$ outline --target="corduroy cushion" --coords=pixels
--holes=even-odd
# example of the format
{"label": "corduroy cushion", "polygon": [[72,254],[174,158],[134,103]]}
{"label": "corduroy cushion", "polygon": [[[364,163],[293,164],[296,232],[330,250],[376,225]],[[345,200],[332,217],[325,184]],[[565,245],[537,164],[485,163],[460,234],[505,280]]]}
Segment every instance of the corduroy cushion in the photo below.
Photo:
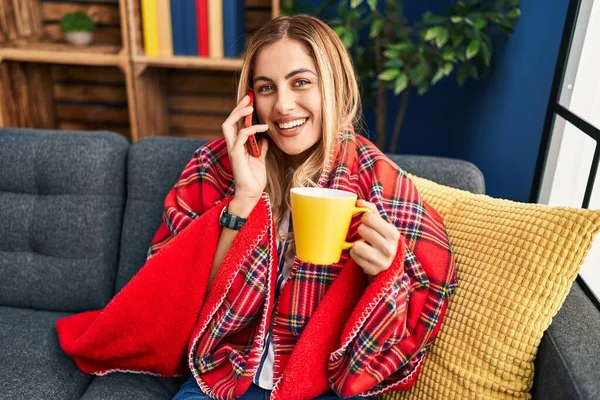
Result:
{"label": "corduroy cushion", "polygon": [[425,201],[431,204],[444,219],[456,259],[458,287],[450,301],[441,330],[425,360],[423,370],[414,387],[407,392],[393,392],[383,396],[385,400],[424,399],[529,398],[534,374],[534,359],[543,334],[564,301],[600,226],[600,211],[596,211],[520,203],[478,195],[440,185],[427,180],[411,176]]}

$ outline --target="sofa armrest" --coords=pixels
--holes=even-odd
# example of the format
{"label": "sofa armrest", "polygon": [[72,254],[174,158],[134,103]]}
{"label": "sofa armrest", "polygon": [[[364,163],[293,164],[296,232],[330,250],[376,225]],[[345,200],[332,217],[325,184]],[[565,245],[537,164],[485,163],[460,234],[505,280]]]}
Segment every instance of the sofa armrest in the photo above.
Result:
{"label": "sofa armrest", "polygon": [[535,362],[535,373],[532,393],[534,399],[600,399],[600,312],[582,290],[578,282],[574,282],[572,288],[563,305],[553,320],[551,325],[544,335],[539,348]]}

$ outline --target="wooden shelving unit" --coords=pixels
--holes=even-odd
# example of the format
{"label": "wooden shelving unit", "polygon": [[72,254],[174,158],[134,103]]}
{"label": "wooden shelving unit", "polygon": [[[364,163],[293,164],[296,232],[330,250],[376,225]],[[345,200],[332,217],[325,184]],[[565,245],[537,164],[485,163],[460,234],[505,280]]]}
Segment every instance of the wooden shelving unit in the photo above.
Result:
{"label": "wooden shelving unit", "polygon": [[[145,136],[162,135],[176,135],[210,139],[220,135],[220,126],[235,104],[236,77],[242,65],[242,59],[181,56],[165,57],[148,57],[143,52],[140,0],[90,0],[69,2],[48,0],[0,0],[0,9],[15,17],[7,32],[0,31],[0,97],[0,127],[16,126],[57,129],[107,129],[122,133],[133,141]],[[93,45],[84,47],[73,46],[65,43],[59,28],[60,17],[70,11],[84,11],[98,24]],[[246,0],[246,24],[248,36],[270,19],[279,15],[279,0]]]}
{"label": "wooden shelving unit", "polygon": [[120,47],[112,45],[95,45],[85,49],[78,48],[68,44],[47,42],[33,42],[10,46],[11,47],[0,48],[0,60],[62,64],[84,65],[117,66],[125,64],[129,61],[129,56]]}
{"label": "wooden shelving unit", "polygon": [[203,57],[182,56],[168,57],[160,57],[134,56],[132,61],[136,64],[158,67],[168,67],[186,69],[203,69],[229,71],[237,71],[241,69],[242,63],[241,59],[226,58],[218,59],[214,59]]}

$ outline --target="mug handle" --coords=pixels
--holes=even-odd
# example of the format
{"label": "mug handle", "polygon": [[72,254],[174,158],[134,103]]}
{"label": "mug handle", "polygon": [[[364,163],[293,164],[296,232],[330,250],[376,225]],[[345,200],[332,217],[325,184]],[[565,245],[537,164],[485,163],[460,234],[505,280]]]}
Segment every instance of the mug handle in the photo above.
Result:
{"label": "mug handle", "polygon": [[[373,212],[370,208],[364,207],[354,207],[353,212],[352,210],[352,215],[356,214],[360,212],[364,212],[368,213]],[[344,242],[342,245],[342,249],[344,250],[352,248],[356,242]],[[364,241],[364,239],[360,239],[357,241]]]}

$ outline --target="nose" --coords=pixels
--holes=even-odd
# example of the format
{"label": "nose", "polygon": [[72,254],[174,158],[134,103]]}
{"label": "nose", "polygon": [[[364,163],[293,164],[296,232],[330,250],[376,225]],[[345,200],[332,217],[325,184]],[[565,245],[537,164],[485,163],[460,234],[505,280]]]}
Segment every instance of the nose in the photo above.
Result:
{"label": "nose", "polygon": [[284,88],[277,91],[277,101],[275,105],[275,109],[279,114],[284,115],[289,113],[294,110],[295,106],[295,95],[293,91],[288,88]]}

